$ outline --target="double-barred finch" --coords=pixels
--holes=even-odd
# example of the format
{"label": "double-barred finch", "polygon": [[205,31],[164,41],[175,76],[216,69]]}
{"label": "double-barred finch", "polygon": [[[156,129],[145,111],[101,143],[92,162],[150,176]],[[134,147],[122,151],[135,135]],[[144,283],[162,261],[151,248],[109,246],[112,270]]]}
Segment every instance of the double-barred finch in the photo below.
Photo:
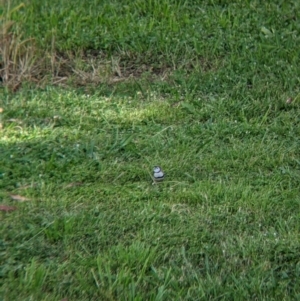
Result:
{"label": "double-barred finch", "polygon": [[160,167],[159,166],[155,166],[153,170],[153,175],[155,183],[156,182],[160,182],[164,180],[164,173]]}

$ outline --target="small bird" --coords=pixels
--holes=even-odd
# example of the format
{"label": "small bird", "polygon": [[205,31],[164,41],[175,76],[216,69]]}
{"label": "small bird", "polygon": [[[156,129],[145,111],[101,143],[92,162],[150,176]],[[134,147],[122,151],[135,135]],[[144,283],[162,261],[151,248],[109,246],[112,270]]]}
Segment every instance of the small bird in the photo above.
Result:
{"label": "small bird", "polygon": [[158,166],[155,166],[153,170],[153,175],[155,183],[156,182],[160,182],[164,180],[164,173],[162,169]]}

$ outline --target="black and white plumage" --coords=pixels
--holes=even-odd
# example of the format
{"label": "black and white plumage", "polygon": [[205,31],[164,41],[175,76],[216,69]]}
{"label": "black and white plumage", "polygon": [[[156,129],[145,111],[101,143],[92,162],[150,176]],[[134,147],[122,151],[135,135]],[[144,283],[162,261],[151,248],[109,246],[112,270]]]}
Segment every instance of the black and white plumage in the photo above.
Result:
{"label": "black and white plumage", "polygon": [[153,170],[153,175],[155,183],[156,182],[160,182],[164,180],[164,173],[162,169],[158,166],[155,166]]}

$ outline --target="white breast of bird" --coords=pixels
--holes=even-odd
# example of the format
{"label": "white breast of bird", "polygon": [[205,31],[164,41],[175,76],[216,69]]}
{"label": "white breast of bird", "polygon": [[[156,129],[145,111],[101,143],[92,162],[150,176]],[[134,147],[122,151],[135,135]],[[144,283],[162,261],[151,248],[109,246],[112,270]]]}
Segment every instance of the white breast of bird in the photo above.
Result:
{"label": "white breast of bird", "polygon": [[155,182],[156,181],[162,181],[164,178],[164,173],[162,169],[158,166],[155,166],[153,170],[153,174]]}

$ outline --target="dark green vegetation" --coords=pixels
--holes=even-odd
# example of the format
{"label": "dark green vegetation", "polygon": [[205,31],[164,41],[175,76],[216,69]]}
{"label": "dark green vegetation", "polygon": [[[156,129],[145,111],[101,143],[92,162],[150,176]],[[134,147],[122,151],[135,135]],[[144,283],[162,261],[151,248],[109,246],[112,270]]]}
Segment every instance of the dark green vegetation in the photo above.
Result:
{"label": "dark green vegetation", "polygon": [[[43,84],[35,88],[30,80],[14,94],[4,86],[1,92],[1,120],[3,127],[0,133],[0,205],[14,206],[16,210],[0,213],[1,299],[7,300],[161,300],[300,300],[299,221],[300,149],[299,30],[300,5],[293,1],[137,1],[37,1],[26,1],[25,6],[8,15],[17,22],[11,30],[20,35],[19,43],[31,37],[35,39],[36,62],[43,57],[65,61],[60,70],[54,62],[48,71],[40,65]],[[160,165],[166,171],[166,181],[152,186],[151,174],[154,165]],[[69,76],[64,88],[46,83],[45,76],[53,83],[71,71],[76,75]],[[100,80],[77,86],[83,74]],[[21,2],[11,1],[11,9]],[[31,59],[27,65],[36,66]]]}

